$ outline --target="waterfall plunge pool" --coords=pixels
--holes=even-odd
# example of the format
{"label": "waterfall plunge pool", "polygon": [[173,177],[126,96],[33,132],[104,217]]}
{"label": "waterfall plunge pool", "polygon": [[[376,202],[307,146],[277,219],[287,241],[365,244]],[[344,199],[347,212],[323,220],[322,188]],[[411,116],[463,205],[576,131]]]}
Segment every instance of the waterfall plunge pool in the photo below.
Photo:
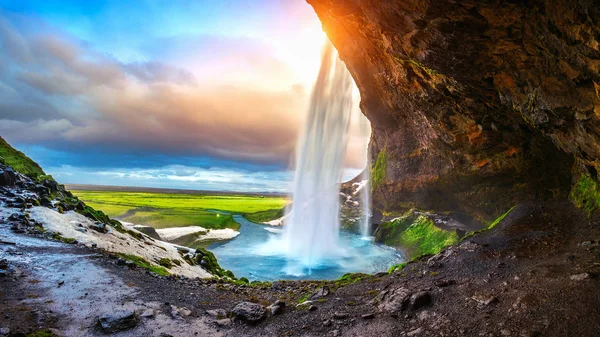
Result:
{"label": "waterfall plunge pool", "polygon": [[392,265],[404,262],[402,255],[393,248],[374,243],[358,235],[342,231],[339,237],[339,246],[343,247],[344,251],[331,257],[317,261],[309,268],[302,266],[292,259],[288,259],[277,247],[282,228],[255,224],[238,215],[233,218],[241,224],[239,236],[229,241],[212,244],[209,248],[215,255],[221,267],[231,270],[238,278],[245,277],[252,281],[299,280],[305,279],[312,280],[332,280],[352,272],[375,273],[388,270]]}

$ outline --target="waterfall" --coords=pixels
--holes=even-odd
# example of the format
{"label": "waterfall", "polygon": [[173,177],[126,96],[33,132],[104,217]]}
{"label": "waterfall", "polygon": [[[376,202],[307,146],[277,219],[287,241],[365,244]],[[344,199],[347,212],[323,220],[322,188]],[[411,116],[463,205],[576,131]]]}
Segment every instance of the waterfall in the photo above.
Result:
{"label": "waterfall", "polygon": [[352,108],[352,97],[353,81],[343,62],[339,58],[330,42],[325,47],[321,66],[311,99],[310,108],[303,132],[301,133],[296,154],[296,165],[293,189],[293,208],[288,215],[283,234],[283,241],[289,257],[300,262],[304,266],[309,268],[337,251],[340,225],[339,221],[340,197],[340,183],[343,167]]}
{"label": "waterfall", "polygon": [[[361,199],[362,217],[360,225],[361,235],[365,238],[370,237],[371,233],[371,211],[370,198],[371,192],[370,188],[371,170],[371,163],[369,151],[369,147],[367,145],[366,154],[367,159],[365,169],[362,174],[362,179]],[[371,130],[370,125],[368,120],[359,110],[360,116],[359,125],[361,134],[367,144],[370,140]]]}

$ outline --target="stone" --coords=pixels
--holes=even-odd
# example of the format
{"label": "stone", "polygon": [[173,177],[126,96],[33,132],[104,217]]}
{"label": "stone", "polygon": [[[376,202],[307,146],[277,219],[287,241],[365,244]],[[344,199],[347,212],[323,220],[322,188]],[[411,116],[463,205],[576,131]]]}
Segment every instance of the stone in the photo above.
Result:
{"label": "stone", "polygon": [[385,293],[382,293],[382,300],[380,301],[379,310],[395,315],[399,312],[406,309],[408,305],[411,295],[408,289],[400,287]]}
{"label": "stone", "polygon": [[153,309],[146,309],[140,316],[140,317],[145,318],[151,318],[155,316],[155,310]]}
{"label": "stone", "polygon": [[136,327],[139,322],[139,319],[133,310],[118,310],[113,312],[102,315],[98,320],[98,325],[101,331],[105,333],[113,333],[128,330]]}
{"label": "stone", "polygon": [[334,330],[330,332],[329,335],[330,336],[335,337],[339,336],[339,330]]}
{"label": "stone", "polygon": [[14,186],[16,182],[17,178],[15,173],[13,169],[10,167],[5,167],[2,169],[0,169],[0,186]]}
{"label": "stone", "polygon": [[215,309],[211,310],[207,310],[206,313],[208,315],[215,318],[220,319],[227,317],[227,313],[226,310],[222,309]]}
{"label": "stone", "polygon": [[270,314],[273,315],[277,315],[281,314],[286,306],[285,302],[281,301],[282,300],[277,300],[276,302],[272,304],[267,308]]}
{"label": "stone", "polygon": [[333,316],[334,318],[339,320],[348,318],[349,316],[349,314],[344,312],[334,312]]}
{"label": "stone", "polygon": [[474,296],[470,298],[477,302],[478,302],[478,305],[480,308],[484,308],[494,303],[498,302],[498,298],[494,296],[489,296],[477,295],[479,296]]}
{"label": "stone", "polygon": [[272,283],[271,288],[274,290],[285,290],[286,288],[285,284],[283,282],[279,281],[276,281]]}
{"label": "stone", "polygon": [[372,319],[376,316],[375,315],[374,313],[368,313],[361,315],[361,318],[366,319]]}
{"label": "stone", "polygon": [[106,233],[108,232],[108,228],[107,227],[104,223],[98,222],[91,226],[90,227],[90,228],[100,233]]}
{"label": "stone", "polygon": [[422,329],[423,328],[419,328],[412,330],[406,333],[406,336],[410,337],[419,335],[420,333],[421,335]]}
{"label": "stone", "polygon": [[216,321],[216,324],[221,327],[226,327],[231,325],[232,321],[231,319],[227,318],[223,319],[220,319]]}
{"label": "stone", "polygon": [[251,324],[255,324],[259,322],[265,318],[267,313],[267,309],[263,306],[259,304],[248,302],[242,302],[237,304],[232,311],[232,314],[238,319],[247,323]]}
{"label": "stone", "polygon": [[39,201],[41,206],[46,207],[51,207],[52,205],[52,203],[50,199],[46,197],[43,197],[42,199],[41,197]]}
{"label": "stone", "polygon": [[5,327],[1,328],[0,329],[0,336],[8,336],[10,334],[11,330],[9,328]]}
{"label": "stone", "polygon": [[410,298],[410,308],[413,310],[417,310],[421,308],[430,304],[431,304],[432,298],[431,300],[431,295],[426,291],[422,291],[412,295]]}
{"label": "stone", "polygon": [[447,280],[441,279],[443,280],[438,280],[434,281],[434,285],[438,287],[448,287],[456,284],[456,281],[454,280]]}
{"label": "stone", "polygon": [[322,286],[309,297],[308,300],[314,301],[325,297],[329,295],[330,294],[330,290],[328,286]]}
{"label": "stone", "polygon": [[186,317],[191,315],[192,311],[184,307],[179,307],[172,305],[171,306],[171,316],[174,318],[179,318]]}
{"label": "stone", "polygon": [[582,273],[580,274],[571,275],[570,278],[570,279],[574,281],[583,281],[591,278],[591,275],[588,273]]}

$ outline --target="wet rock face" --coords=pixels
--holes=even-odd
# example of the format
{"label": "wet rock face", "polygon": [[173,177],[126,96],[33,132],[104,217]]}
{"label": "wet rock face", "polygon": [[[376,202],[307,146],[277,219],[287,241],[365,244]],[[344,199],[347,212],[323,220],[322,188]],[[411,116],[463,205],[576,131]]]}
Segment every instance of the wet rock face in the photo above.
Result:
{"label": "wet rock face", "polygon": [[521,201],[565,198],[571,188],[572,176],[584,170],[595,176],[600,164],[600,8],[593,0],[570,0],[514,2],[488,1],[442,1],[308,0],[319,16],[326,31],[353,75],[362,95],[362,110],[371,121],[373,128],[371,151],[379,178],[374,184],[374,205],[381,210],[401,210],[411,207],[441,211],[457,211],[472,214],[481,219],[492,219]]}

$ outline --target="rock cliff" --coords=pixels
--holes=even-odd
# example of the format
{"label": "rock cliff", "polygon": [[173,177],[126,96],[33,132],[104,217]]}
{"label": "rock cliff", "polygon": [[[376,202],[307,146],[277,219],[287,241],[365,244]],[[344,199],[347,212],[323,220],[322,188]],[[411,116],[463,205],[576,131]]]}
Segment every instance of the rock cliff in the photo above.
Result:
{"label": "rock cliff", "polygon": [[362,110],[372,123],[373,133],[370,145],[373,163],[374,207],[382,211],[402,211],[412,207],[439,212],[452,211],[470,214],[483,221],[490,221],[516,204],[525,201],[567,198],[573,186],[582,176],[597,180],[597,171],[600,166],[600,8],[594,0],[516,1],[441,1],[308,0],[322,21],[324,29],[344,60],[360,89]]}

